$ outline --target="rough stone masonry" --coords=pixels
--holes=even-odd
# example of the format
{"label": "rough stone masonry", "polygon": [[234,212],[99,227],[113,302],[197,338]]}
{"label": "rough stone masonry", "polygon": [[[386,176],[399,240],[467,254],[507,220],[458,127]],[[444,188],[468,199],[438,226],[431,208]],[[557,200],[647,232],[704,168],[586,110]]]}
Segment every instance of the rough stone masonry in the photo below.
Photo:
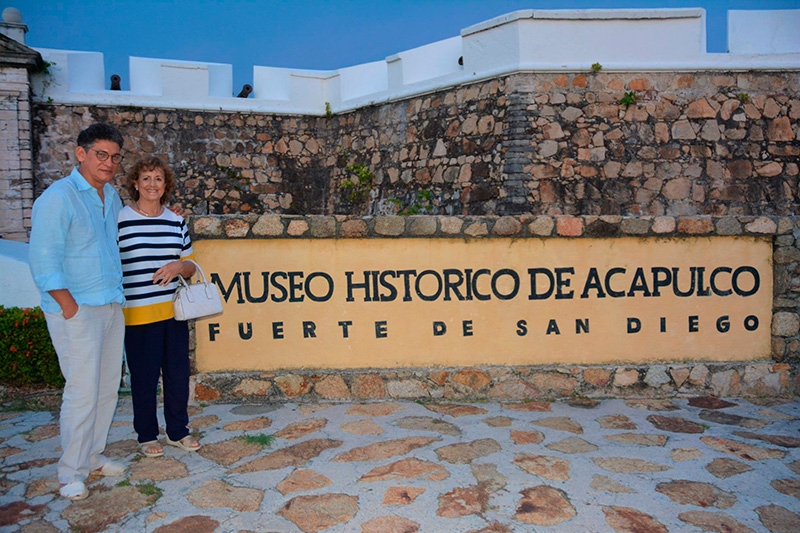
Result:
{"label": "rough stone masonry", "polygon": [[[798,160],[800,153],[800,80],[793,72],[696,73],[601,73],[519,74],[362,109],[329,118],[156,109],[90,107],[40,103],[34,110],[36,193],[70,170],[73,133],[96,119],[117,125],[129,141],[128,160],[150,153],[167,153],[182,177],[177,197],[193,214],[389,214],[406,211],[448,215],[700,215],[790,215],[797,211]],[[364,202],[349,201],[340,185],[355,175],[347,166],[363,164],[375,175]],[[636,102],[628,105],[619,103],[626,92],[635,92]]]}
{"label": "rough stone masonry", "polygon": [[[339,373],[299,372],[196,376],[195,394],[198,399],[332,398],[528,398],[557,395],[609,395],[697,393],[762,395],[787,394],[797,388],[795,367],[800,355],[800,322],[797,318],[800,266],[796,221],[800,146],[800,80],[794,72],[604,73],[521,73],[327,117],[90,106],[38,103],[33,111],[35,193],[70,171],[74,132],[97,120],[119,126],[129,143],[126,147],[129,162],[144,154],[168,154],[180,177],[176,200],[192,213],[194,238],[543,237],[651,237],[693,235],[764,235],[773,239],[774,294],[771,362],[748,364],[679,364],[606,367],[434,369]],[[341,183],[357,180],[357,164],[367,170],[363,199],[349,199]],[[626,93],[636,93],[634,103],[620,103]]]}

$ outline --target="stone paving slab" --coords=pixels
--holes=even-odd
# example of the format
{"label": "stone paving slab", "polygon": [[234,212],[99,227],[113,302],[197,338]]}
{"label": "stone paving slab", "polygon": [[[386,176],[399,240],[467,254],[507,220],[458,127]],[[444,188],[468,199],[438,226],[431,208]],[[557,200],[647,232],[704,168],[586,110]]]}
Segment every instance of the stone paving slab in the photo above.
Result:
{"label": "stone paving slab", "polygon": [[130,468],[123,478],[89,478],[90,498],[73,504],[57,496],[56,463],[60,451],[56,416],[46,412],[3,413],[0,428],[0,531],[17,532],[96,531],[199,532],[501,532],[557,531],[578,532],[800,532],[800,400],[692,398],[508,403],[432,404],[408,402],[191,406],[191,425],[205,447],[197,454],[166,446],[165,458],[143,458],[136,448],[130,399],[120,401],[106,451]]}

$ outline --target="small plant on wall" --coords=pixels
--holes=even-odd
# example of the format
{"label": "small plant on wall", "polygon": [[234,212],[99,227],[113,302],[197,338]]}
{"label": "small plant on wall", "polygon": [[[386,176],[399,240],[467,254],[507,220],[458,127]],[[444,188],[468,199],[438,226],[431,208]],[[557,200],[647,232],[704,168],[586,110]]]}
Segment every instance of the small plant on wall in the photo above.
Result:
{"label": "small plant on wall", "polygon": [[620,100],[618,104],[628,106],[632,104],[635,104],[637,100],[637,96],[635,91],[628,91],[630,92],[625,92],[624,96]]}
{"label": "small plant on wall", "polygon": [[433,207],[432,203],[434,195],[429,189],[423,189],[416,192],[414,202],[409,205],[405,206],[401,200],[395,199],[389,199],[388,202],[395,205],[398,210],[398,215],[407,216],[422,214],[428,214],[433,212]]}
{"label": "small plant on wall", "polygon": [[[55,83],[55,76],[52,68],[57,64],[54,62],[43,60],[33,71],[33,75],[39,76],[41,79],[41,86],[42,94],[38,96],[44,97],[49,87]],[[48,97],[48,103],[52,103],[52,98]]]}
{"label": "small plant on wall", "polygon": [[345,167],[346,171],[351,174],[340,186],[346,197],[352,204],[361,204],[365,203],[373,186],[374,178],[374,174],[363,164],[355,164]]}

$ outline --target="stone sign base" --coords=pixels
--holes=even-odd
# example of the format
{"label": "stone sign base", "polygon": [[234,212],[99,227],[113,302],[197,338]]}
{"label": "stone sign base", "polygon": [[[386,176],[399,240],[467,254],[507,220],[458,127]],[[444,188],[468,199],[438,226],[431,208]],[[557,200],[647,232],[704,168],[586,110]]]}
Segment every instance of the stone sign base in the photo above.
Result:
{"label": "stone sign base", "polygon": [[193,400],[199,402],[278,402],[282,401],[307,402],[331,401],[340,402],[391,399],[475,401],[487,400],[508,401],[545,400],[561,398],[658,397],[681,395],[699,395],[753,397],[789,397],[797,395],[800,388],[800,369],[789,364],[766,361],[720,363],[669,363],[644,365],[592,366],[485,367],[369,370],[264,372],[209,373],[193,375],[191,386]]}

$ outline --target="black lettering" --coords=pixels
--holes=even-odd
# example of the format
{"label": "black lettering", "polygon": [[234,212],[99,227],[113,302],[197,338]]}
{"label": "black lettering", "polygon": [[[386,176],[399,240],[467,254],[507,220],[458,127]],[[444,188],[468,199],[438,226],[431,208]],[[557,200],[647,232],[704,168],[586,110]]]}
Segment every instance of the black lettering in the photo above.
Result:
{"label": "black lettering", "polygon": [[660,332],[665,333],[667,330],[667,322],[666,317],[660,317]]}
{"label": "black lettering", "polygon": [[759,326],[759,320],[757,316],[753,315],[750,315],[745,318],[744,322],[744,326],[747,331],[755,331]]}
{"label": "black lettering", "polygon": [[[439,273],[433,270],[425,270],[418,275],[415,281],[415,286],[416,294],[424,301],[434,301],[439,298],[443,287],[442,279]],[[427,295],[423,294],[420,287],[421,285],[421,281],[424,276],[432,276],[436,279],[437,287],[435,292],[431,295]]]}
{"label": "black lettering", "polygon": [[376,338],[384,338],[388,337],[387,326],[387,321],[375,321],[375,330]]}
{"label": "black lettering", "polygon": [[629,334],[638,333],[641,329],[641,322],[638,318],[632,317],[627,317],[627,333]]}
{"label": "black lettering", "polygon": [[211,273],[211,282],[217,285],[226,303],[227,303],[234,288],[236,288],[238,296],[236,303],[241,304],[245,303],[242,293],[242,289],[240,279],[240,274],[238,271],[232,278],[229,287],[226,289],[217,273]]}
{"label": "black lettering", "polygon": [[349,328],[352,324],[352,321],[339,321],[338,324],[342,328],[343,338],[349,338]]}
{"label": "black lettering", "polygon": [[625,297],[625,291],[616,291],[611,288],[611,277],[618,274],[623,274],[626,272],[626,268],[616,267],[611,269],[606,273],[605,280],[605,288],[608,295],[613,298]]}
{"label": "black lettering", "polygon": [[347,294],[346,301],[350,302],[354,301],[353,292],[356,289],[363,289],[365,292],[363,301],[367,302],[371,301],[369,286],[369,279],[370,271],[363,271],[364,279],[364,283],[357,283],[353,282],[353,271],[346,271],[345,273],[347,280]]}
{"label": "black lettering", "polygon": [[269,283],[268,282],[269,272],[262,272],[262,294],[257,297],[253,297],[251,293],[250,280],[250,271],[242,273],[244,281],[244,291],[246,300],[251,303],[261,303],[267,300]]}
{"label": "black lettering", "polygon": [[[530,276],[531,290],[528,300],[541,300],[549,298],[552,294],[555,288],[555,279],[553,274],[549,269],[543,268],[529,268],[528,272]],[[545,276],[549,281],[549,286],[547,290],[541,293],[537,292],[537,282],[536,277],[541,274]]]}
{"label": "black lettering", "polygon": [[589,318],[585,319],[576,319],[576,334],[585,333],[589,333]]}
{"label": "black lettering", "polygon": [[572,299],[574,291],[570,291],[567,293],[562,293],[562,288],[570,286],[571,280],[562,278],[562,274],[574,274],[574,268],[572,267],[555,268],[556,276],[556,295],[555,299]]}
{"label": "black lettering", "polygon": [[558,327],[557,323],[555,319],[550,319],[546,332],[547,335],[554,333],[557,335],[560,335],[560,331]]}
{"label": "black lettering", "polygon": [[373,296],[372,301],[380,301],[379,296],[379,271],[372,271],[372,292]]}
{"label": "black lettering", "polygon": [[446,332],[447,328],[445,323],[440,321],[434,321],[433,324],[433,335],[436,336],[441,336],[445,334],[446,334]]}
{"label": "black lettering", "polygon": [[284,337],[283,326],[283,322],[274,322],[272,323],[273,335],[273,339],[283,339]]}
{"label": "black lettering", "polygon": [[403,301],[412,301],[412,298],[410,290],[410,276],[416,275],[416,270],[404,270],[402,271],[397,271],[397,276],[403,276],[404,286],[404,292]]}
{"label": "black lettering", "polygon": [[380,273],[380,283],[382,287],[387,289],[390,291],[388,295],[381,293],[380,296],[380,302],[389,301],[394,301],[397,296],[397,291],[393,284],[390,283],[386,280],[387,276],[395,277],[395,272],[391,270],[387,270]]}
{"label": "black lettering", "polygon": [[273,287],[279,290],[281,296],[272,295],[270,299],[274,302],[284,302],[288,297],[288,292],[285,286],[278,282],[278,278],[288,279],[287,273],[283,272],[273,272],[271,276],[271,283]]}
{"label": "black lettering", "polygon": [[[733,274],[732,280],[733,288],[737,295],[745,297],[755,294],[760,289],[760,276],[758,272],[754,267],[748,266],[743,266],[736,269]],[[753,278],[753,287],[748,291],[741,288],[739,284],[739,276],[744,272],[750,273]]]}
{"label": "black lettering", "polygon": [[697,296],[710,296],[710,290],[704,286],[704,277],[705,267],[697,267],[697,283],[698,287]]}
{"label": "black lettering", "polygon": [[694,266],[689,269],[691,274],[690,279],[690,287],[688,291],[682,292],[679,287],[678,280],[679,267],[672,267],[673,277],[673,291],[676,296],[682,297],[686,297],[690,296],[694,293],[696,284],[696,279],[695,274],[696,270]]}
{"label": "black lettering", "polygon": [[590,269],[582,292],[580,298],[584,299],[589,297],[588,293],[590,289],[594,289],[597,293],[596,298],[605,298],[606,294],[603,290],[596,267],[589,268]]}
{"label": "black lettering", "polygon": [[[491,288],[494,295],[500,300],[506,300],[513,299],[518,293],[520,282],[518,275],[513,269],[501,269],[494,274],[491,281]],[[497,280],[502,276],[510,276],[513,281],[513,289],[507,294],[499,293]]]}
{"label": "black lettering", "polygon": [[465,280],[466,296],[466,300],[469,301],[473,300],[472,287],[472,269],[465,269]]}
{"label": "black lettering", "polygon": [[303,321],[303,334],[304,338],[316,338],[315,327],[316,329],[316,324],[312,321]]}
{"label": "black lettering", "polygon": [[733,293],[732,289],[720,290],[717,286],[716,277],[720,272],[729,273],[733,272],[731,268],[722,266],[715,269],[712,273],[710,277],[710,284],[711,288],[714,293],[719,296],[727,296]]}
{"label": "black lettering", "polygon": [[[464,281],[464,275],[459,269],[443,269],[445,291],[444,300],[449,302],[451,298],[450,294],[451,290],[459,301],[464,301],[465,299],[459,288]],[[455,282],[451,280],[451,276],[455,276],[457,278]]]}
{"label": "black lettering", "polygon": [[[670,286],[672,282],[671,272],[668,268],[662,267],[652,267],[651,271],[653,279],[653,287],[652,294],[655,298],[660,296],[660,288]],[[660,278],[659,274],[664,275]]]}
{"label": "black lettering", "polygon": [[[293,271],[288,273],[290,295],[289,302],[302,302],[304,299],[304,295],[302,294],[302,290],[303,286],[302,279],[304,275],[302,271]],[[300,292],[299,296],[297,293],[298,289]]]}
{"label": "black lettering", "polygon": [[690,333],[694,333],[699,331],[699,316],[695,315],[693,315],[688,317],[688,330]]}
{"label": "black lettering", "polygon": [[373,293],[372,300],[374,302],[378,302],[381,300],[378,296],[378,274],[381,273],[376,270],[371,271],[372,277],[372,295]]}
{"label": "black lettering", "polygon": [[527,326],[527,322],[524,320],[519,320],[516,325],[517,327],[516,334],[519,336],[524,336],[526,335],[528,331]]}
{"label": "black lettering", "polygon": [[220,333],[219,327],[219,323],[209,323],[208,327],[209,331],[209,341],[214,342],[216,338],[216,335]]}
{"label": "black lettering", "polygon": [[718,318],[716,325],[718,331],[722,333],[727,333],[730,329],[730,325],[729,316],[725,315]]}
{"label": "black lettering", "polygon": [[472,320],[464,320],[463,323],[463,336],[473,336],[473,325]]}
{"label": "black lettering", "polygon": [[[332,277],[328,274],[324,272],[312,272],[306,279],[304,289],[310,300],[317,302],[325,302],[331,299],[334,289],[334,283]],[[320,296],[313,292],[311,286],[312,281],[318,277],[323,278],[327,283],[328,287],[327,291],[324,295]]]}
{"label": "black lettering", "polygon": [[252,323],[246,323],[246,331],[245,328],[245,324],[240,322],[238,325],[239,335],[242,340],[249,340],[252,336]]}
{"label": "black lettering", "polygon": [[475,298],[480,301],[488,301],[492,297],[488,294],[483,294],[479,292],[477,286],[478,282],[478,278],[483,275],[487,275],[490,274],[490,270],[486,269],[480,269],[476,271],[472,281],[472,291],[475,295]]}
{"label": "black lettering", "polygon": [[627,294],[628,297],[635,297],[637,291],[641,291],[645,297],[653,296],[647,285],[646,279],[644,273],[643,268],[637,268],[632,282],[629,290]]}

